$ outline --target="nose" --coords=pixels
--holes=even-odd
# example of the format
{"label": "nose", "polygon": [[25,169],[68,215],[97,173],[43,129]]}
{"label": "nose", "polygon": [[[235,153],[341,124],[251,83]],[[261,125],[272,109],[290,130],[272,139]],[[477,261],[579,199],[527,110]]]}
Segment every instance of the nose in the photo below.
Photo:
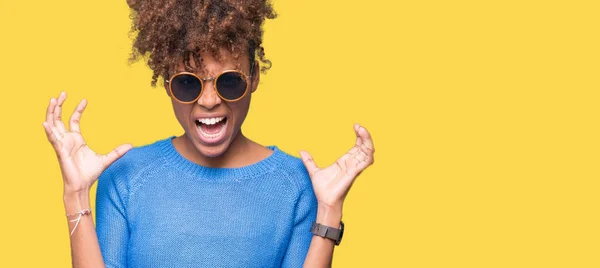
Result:
{"label": "nose", "polygon": [[209,110],[214,108],[214,107],[219,105],[222,101],[220,97],[218,95],[214,86],[214,85],[213,81],[205,81],[203,87],[201,95],[197,102],[200,106],[204,107]]}

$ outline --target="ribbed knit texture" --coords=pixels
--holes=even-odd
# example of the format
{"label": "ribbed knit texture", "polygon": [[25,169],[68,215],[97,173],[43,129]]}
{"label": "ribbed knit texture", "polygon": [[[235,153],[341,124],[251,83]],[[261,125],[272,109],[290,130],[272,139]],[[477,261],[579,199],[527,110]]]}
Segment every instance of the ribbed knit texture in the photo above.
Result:
{"label": "ribbed knit texture", "polygon": [[102,254],[107,267],[262,267],[301,267],[306,256],[312,236],[310,226],[316,218],[317,204],[310,179],[301,160],[280,150],[275,146],[268,146],[274,153],[258,163],[239,168],[211,168],[198,165],[182,157],[174,148],[170,137],[142,147],[134,148],[104,171],[98,182],[96,201],[96,228]]}

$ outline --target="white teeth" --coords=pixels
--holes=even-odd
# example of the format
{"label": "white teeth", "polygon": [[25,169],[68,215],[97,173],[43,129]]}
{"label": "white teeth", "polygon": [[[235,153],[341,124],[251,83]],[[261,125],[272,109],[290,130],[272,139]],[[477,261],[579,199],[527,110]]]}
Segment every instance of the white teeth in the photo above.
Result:
{"label": "white teeth", "polygon": [[214,118],[204,118],[198,119],[198,121],[204,124],[209,125],[213,125],[221,121],[226,117],[216,117]]}
{"label": "white teeth", "polygon": [[[200,125],[198,125],[197,128],[201,136],[206,139],[213,140],[220,138],[224,134],[226,130],[226,126],[224,125],[221,126],[221,130],[217,133],[206,133]],[[215,118],[211,120],[206,119],[202,119],[202,121],[210,121],[215,120],[213,121],[218,122],[222,120],[224,118]]]}

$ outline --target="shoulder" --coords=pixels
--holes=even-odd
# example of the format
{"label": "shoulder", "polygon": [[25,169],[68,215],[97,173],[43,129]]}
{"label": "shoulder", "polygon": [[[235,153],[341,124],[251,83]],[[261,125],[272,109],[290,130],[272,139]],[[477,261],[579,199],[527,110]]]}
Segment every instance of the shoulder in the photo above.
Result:
{"label": "shoulder", "polygon": [[99,203],[104,202],[107,198],[127,203],[132,193],[143,183],[142,181],[144,172],[160,165],[163,161],[161,155],[162,149],[166,146],[166,142],[170,142],[170,138],[149,144],[132,148],[124,155],[112,164],[102,173],[98,179],[97,187],[96,202]]}
{"label": "shoulder", "polygon": [[289,188],[293,189],[293,193],[289,197],[294,200],[296,212],[299,218],[313,214],[312,218],[316,217],[317,207],[318,202],[315,194],[309,174],[301,158],[294,156],[282,151],[279,152],[282,154],[282,159],[278,173],[284,177],[290,185]]}
{"label": "shoulder", "polygon": [[120,178],[128,178],[135,177],[136,175],[149,167],[155,166],[162,161],[161,154],[162,151],[167,142],[170,142],[170,138],[159,140],[153,143],[141,146],[137,146],[128,151],[128,152],[112,164],[102,173],[101,178],[105,177]]}
{"label": "shoulder", "polygon": [[294,188],[300,192],[308,190],[312,192],[312,183],[310,177],[306,168],[304,164],[300,158],[292,155],[274,146],[273,147],[276,151],[276,153],[281,154],[281,161],[278,167],[277,171],[284,177],[292,184]]}

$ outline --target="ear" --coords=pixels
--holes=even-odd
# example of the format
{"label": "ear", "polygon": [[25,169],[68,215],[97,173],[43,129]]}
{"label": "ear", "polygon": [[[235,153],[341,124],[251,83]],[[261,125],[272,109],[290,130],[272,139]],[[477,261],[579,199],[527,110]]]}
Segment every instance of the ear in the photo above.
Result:
{"label": "ear", "polygon": [[169,83],[166,82],[166,80],[163,80],[163,85],[165,89],[166,94],[170,97],[171,97],[171,94],[169,88]]}
{"label": "ear", "polygon": [[254,93],[256,90],[260,80],[260,67],[257,60],[256,62],[255,60],[253,71],[254,69],[251,79],[251,93]]}

